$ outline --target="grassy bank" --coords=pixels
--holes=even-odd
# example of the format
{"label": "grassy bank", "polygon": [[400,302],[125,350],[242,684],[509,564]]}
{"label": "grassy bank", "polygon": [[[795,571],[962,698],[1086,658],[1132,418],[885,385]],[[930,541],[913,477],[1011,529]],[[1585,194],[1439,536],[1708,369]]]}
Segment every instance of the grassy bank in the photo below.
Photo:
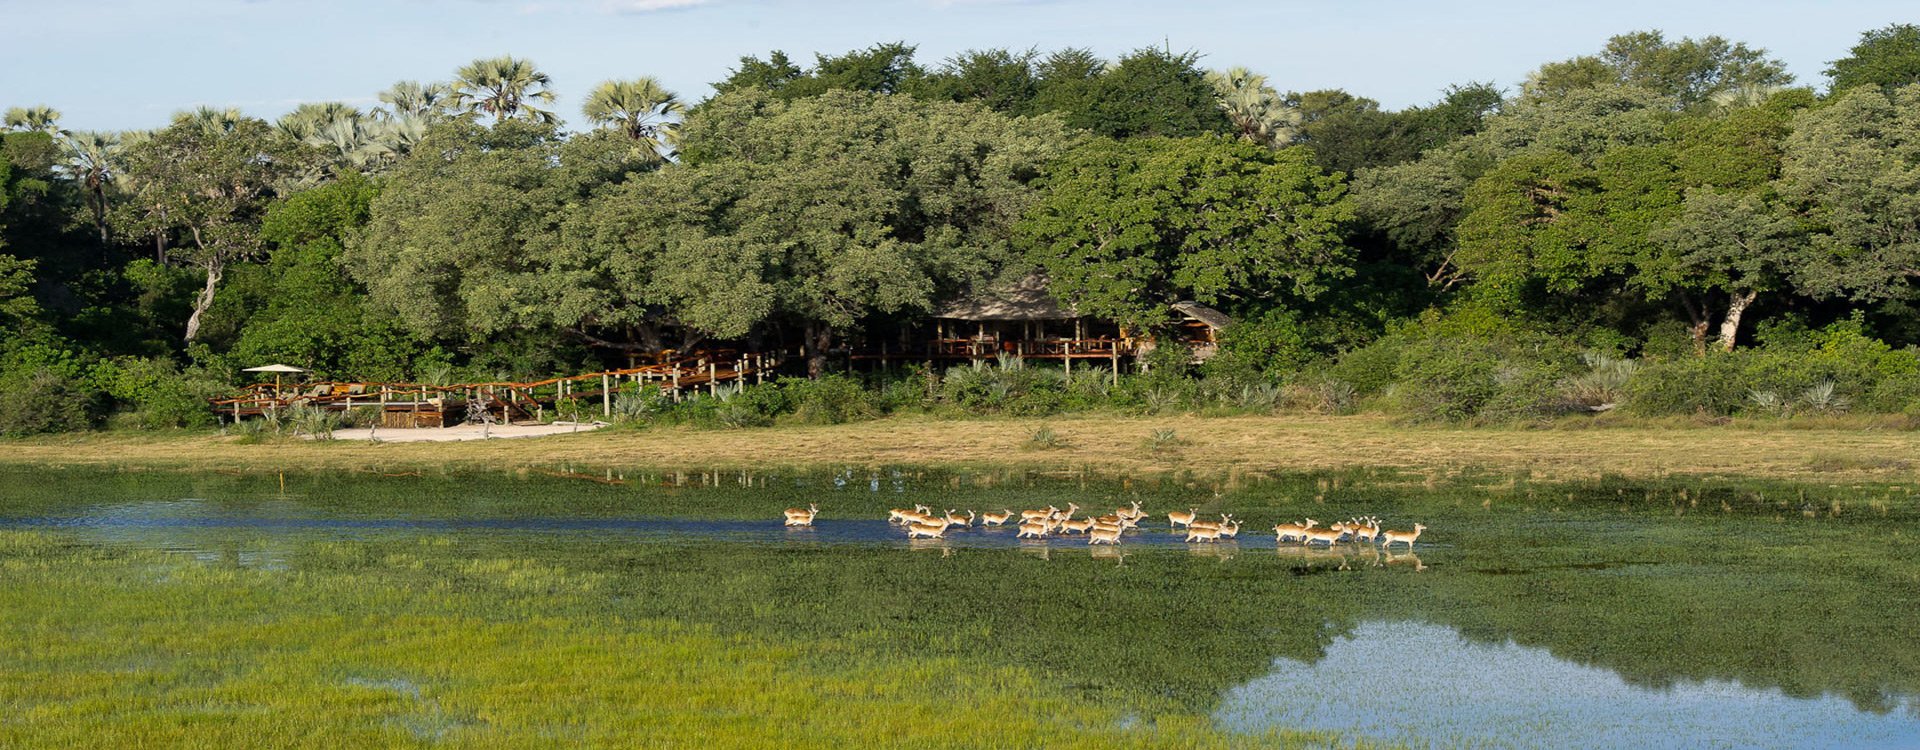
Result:
{"label": "grassy bank", "polygon": [[1692,421],[1579,421],[1552,428],[1407,427],[1377,416],[1196,417],[1094,416],[1071,418],[951,420],[895,418],[841,425],[726,429],[661,428],[604,430],[586,434],[520,440],[454,443],[374,444],[344,441],[247,444],[211,433],[96,433],[0,442],[0,465],[260,471],[311,469],[381,471],[489,469],[556,466],[591,467],[731,468],[893,464],[1094,469],[1111,472],[1222,471],[1266,472],[1380,467],[1432,473],[1469,469],[1526,474],[1543,479],[1725,475],[1786,479],[1910,481],[1920,476],[1920,433],[1870,418],[1710,423]]}

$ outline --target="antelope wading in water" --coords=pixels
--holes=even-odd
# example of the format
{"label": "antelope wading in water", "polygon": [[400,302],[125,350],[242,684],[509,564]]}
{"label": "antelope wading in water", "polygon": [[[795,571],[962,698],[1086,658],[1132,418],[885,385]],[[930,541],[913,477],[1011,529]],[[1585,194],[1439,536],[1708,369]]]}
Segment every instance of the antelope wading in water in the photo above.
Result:
{"label": "antelope wading in water", "polygon": [[1089,534],[1088,541],[1089,545],[1105,544],[1112,545],[1117,544],[1123,530],[1118,527],[1097,527]]}
{"label": "antelope wading in water", "polygon": [[1056,511],[1049,519],[1057,523],[1071,520],[1073,515],[1080,507],[1071,502],[1065,511]]}
{"label": "antelope wading in water", "polygon": [[1370,519],[1364,524],[1357,521],[1349,527],[1356,542],[1373,542],[1380,532],[1377,519]]}
{"label": "antelope wading in water", "polygon": [[1191,526],[1196,516],[1197,508],[1191,508],[1186,512],[1176,511],[1171,511],[1166,514],[1169,524],[1170,529],[1175,526]]}
{"label": "antelope wading in water", "polygon": [[1218,526],[1207,524],[1196,524],[1188,526],[1188,531],[1185,542],[1219,542],[1221,530]]}
{"label": "antelope wading in water", "polygon": [[789,508],[784,511],[785,526],[811,526],[818,511],[817,505],[810,503],[807,509]]}
{"label": "antelope wading in water", "polygon": [[916,522],[908,525],[908,539],[921,538],[934,539],[943,538],[948,525],[942,524],[925,524]]}
{"label": "antelope wading in water", "polygon": [[1010,510],[1004,509],[998,513],[989,512],[982,515],[981,518],[983,526],[999,526],[1004,524],[1015,514]]}
{"label": "antelope wading in water", "polygon": [[1016,536],[1020,538],[1038,538],[1045,537],[1051,530],[1052,524],[1048,520],[1038,520],[1025,521],[1020,524]]}
{"label": "antelope wading in water", "polygon": [[1237,533],[1240,528],[1240,522],[1232,518],[1231,514],[1227,514],[1222,516],[1222,521],[1218,528],[1220,533],[1220,537],[1230,539],[1237,538]]}
{"label": "antelope wading in water", "polygon": [[945,517],[949,525],[959,526],[963,528],[971,528],[975,515],[973,510],[969,509],[967,516],[962,517],[956,515],[950,509]]}
{"label": "antelope wading in water", "polygon": [[1130,507],[1116,509],[1113,515],[1136,522],[1144,519],[1149,515],[1143,511],[1138,501],[1132,501]]}
{"label": "antelope wading in water", "polygon": [[912,510],[895,508],[889,511],[889,523],[907,524],[914,516],[922,516],[931,513],[931,509],[923,505],[916,504]]}
{"label": "antelope wading in water", "polygon": [[1307,531],[1313,528],[1318,522],[1309,518],[1302,524],[1283,524],[1273,527],[1276,534],[1276,543],[1292,540],[1303,540]]}
{"label": "antelope wading in water", "polygon": [[1040,510],[1023,510],[1021,513],[1021,519],[1022,523],[1043,520],[1051,520],[1056,514],[1060,512],[1058,508],[1050,505],[1046,509]]}
{"label": "antelope wading in water", "polygon": [[1380,534],[1382,541],[1382,547],[1389,547],[1393,544],[1399,542],[1405,543],[1409,552],[1413,549],[1414,543],[1426,527],[1422,524],[1415,524],[1414,530],[1410,532],[1398,531],[1385,531]]}
{"label": "antelope wading in water", "polygon": [[1303,536],[1303,544],[1311,545],[1317,542],[1323,542],[1330,548],[1340,540],[1344,532],[1336,528],[1343,524],[1337,524],[1324,530],[1307,530]]}
{"label": "antelope wading in water", "polygon": [[1096,525],[1096,519],[1084,518],[1083,519],[1062,521],[1058,524],[1059,528],[1062,533],[1086,533],[1092,530]]}

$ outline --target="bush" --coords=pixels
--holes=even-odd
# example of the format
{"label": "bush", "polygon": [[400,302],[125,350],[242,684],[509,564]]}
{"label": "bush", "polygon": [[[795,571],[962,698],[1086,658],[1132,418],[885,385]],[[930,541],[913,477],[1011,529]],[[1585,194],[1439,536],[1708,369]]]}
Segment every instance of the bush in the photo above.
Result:
{"label": "bush", "polygon": [[816,380],[794,378],[782,379],[780,386],[796,420],[807,424],[836,424],[872,418],[880,415],[880,410],[876,408],[868,391],[857,379],[844,375],[828,375]]}
{"label": "bush", "polygon": [[15,437],[36,434],[84,430],[90,427],[96,393],[80,378],[73,377],[52,366],[11,369],[0,376],[0,435]]}
{"label": "bush", "polygon": [[115,403],[118,411],[111,419],[116,426],[144,429],[160,429],[205,426],[215,422],[207,400],[229,391],[227,386],[196,373],[183,374],[174,363],[166,359],[122,357],[102,363],[93,369],[92,379]]}
{"label": "bush", "polygon": [[1748,393],[1753,389],[1743,370],[1743,357],[1738,354],[1709,353],[1706,357],[1687,357],[1644,364],[1625,389],[1628,411],[1643,415],[1701,414],[1713,416],[1730,416],[1739,411],[1748,401]]}

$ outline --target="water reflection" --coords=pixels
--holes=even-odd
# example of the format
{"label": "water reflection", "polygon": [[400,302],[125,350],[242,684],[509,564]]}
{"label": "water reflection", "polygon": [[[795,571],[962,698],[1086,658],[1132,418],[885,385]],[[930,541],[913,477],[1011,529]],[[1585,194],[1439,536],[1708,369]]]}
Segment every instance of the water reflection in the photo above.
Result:
{"label": "water reflection", "polygon": [[1406,743],[1500,747],[1571,747],[1920,748],[1920,719],[1914,698],[1903,698],[1886,714],[1863,713],[1841,697],[1791,698],[1774,689],[1751,689],[1733,681],[1681,682],[1664,689],[1631,686],[1613,671],[1560,660],[1545,649],[1469,642],[1451,628],[1414,622],[1368,622],[1332,642],[1316,664],[1280,658],[1271,674],[1228,691],[1215,717],[1226,727],[1250,732],[1275,727],[1330,731]]}

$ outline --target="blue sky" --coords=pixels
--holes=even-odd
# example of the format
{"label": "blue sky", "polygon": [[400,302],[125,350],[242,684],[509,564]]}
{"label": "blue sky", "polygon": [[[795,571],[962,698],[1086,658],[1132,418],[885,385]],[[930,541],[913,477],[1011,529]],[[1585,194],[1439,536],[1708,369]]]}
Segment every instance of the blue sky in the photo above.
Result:
{"label": "blue sky", "polygon": [[1208,67],[1244,65],[1266,74],[1282,91],[1341,87],[1396,108],[1431,101],[1447,84],[1486,79],[1510,87],[1538,64],[1596,50],[1614,33],[1656,27],[1674,36],[1719,35],[1769,49],[1804,83],[1823,84],[1825,63],[1844,55],[1862,31],[1896,22],[1920,22],[1920,10],[1910,0],[1693,2],[1676,0],[1434,2],[1429,0],[1231,2],[1224,0],[857,0],[845,2],[784,0],[0,0],[0,106],[47,104],[65,112],[63,124],[76,130],[158,127],[176,110],[198,105],[239,106],[258,116],[274,117],[302,101],[342,100],[368,106],[378,91],[401,79],[440,80],[473,58],[508,53],[532,59],[554,77],[562,114],[576,121],[580,97],[598,81],[652,74],[691,101],[704,97],[740,56],[782,49],[800,60],[894,39],[917,44],[923,65],[968,48],[1084,46],[1110,57],[1145,44],[1201,51]]}

